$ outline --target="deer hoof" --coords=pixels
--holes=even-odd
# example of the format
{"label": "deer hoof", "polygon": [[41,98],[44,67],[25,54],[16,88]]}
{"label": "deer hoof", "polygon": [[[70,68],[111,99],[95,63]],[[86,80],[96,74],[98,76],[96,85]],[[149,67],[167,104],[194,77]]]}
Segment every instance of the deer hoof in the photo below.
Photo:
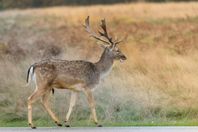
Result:
{"label": "deer hoof", "polygon": [[65,121],[65,127],[72,127],[67,123],[69,122]]}
{"label": "deer hoof", "polygon": [[56,125],[61,127],[62,125],[60,122],[59,124],[56,120],[55,124],[56,122]]}
{"label": "deer hoof", "polygon": [[36,129],[36,128],[33,124],[29,123],[29,125],[32,129]]}
{"label": "deer hoof", "polygon": [[65,127],[72,127],[70,125],[66,124],[65,123]]}
{"label": "deer hoof", "polygon": [[62,124],[59,123],[56,125],[62,127]]}
{"label": "deer hoof", "polygon": [[36,129],[36,127],[34,126],[30,127],[33,129]]}
{"label": "deer hoof", "polygon": [[97,127],[102,127],[102,125],[100,124],[98,124]]}

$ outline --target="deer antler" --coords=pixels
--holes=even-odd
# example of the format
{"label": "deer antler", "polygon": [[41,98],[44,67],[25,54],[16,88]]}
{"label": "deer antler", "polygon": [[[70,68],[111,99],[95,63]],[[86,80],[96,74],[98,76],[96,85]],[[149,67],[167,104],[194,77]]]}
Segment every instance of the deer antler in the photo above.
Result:
{"label": "deer antler", "polygon": [[[124,40],[117,40],[114,42],[113,43],[112,37],[110,37],[107,31],[106,24],[106,22],[104,18],[103,20],[102,18],[100,27],[102,28],[103,32],[99,31],[98,31],[100,35],[99,37],[95,32],[94,32],[91,30],[89,22],[89,15],[85,20],[85,24],[84,26],[86,30],[90,35],[92,37],[105,43],[111,45],[109,46],[114,47],[118,44]],[[108,40],[106,40],[102,39],[101,36],[105,38],[106,39]]]}
{"label": "deer antler", "polygon": [[113,43],[116,45],[124,41],[125,38],[121,38],[123,39],[117,40]]}
{"label": "deer antler", "polygon": [[112,37],[109,37],[107,30],[106,25],[105,19],[101,20],[101,25],[100,25],[104,32],[99,31],[99,34],[107,39],[111,45],[113,44],[112,39]]}
{"label": "deer antler", "polygon": [[103,42],[107,44],[110,44],[108,41],[104,40],[94,32],[91,30],[89,22],[89,15],[85,20],[85,26],[84,24],[85,29],[90,35],[92,37]]}

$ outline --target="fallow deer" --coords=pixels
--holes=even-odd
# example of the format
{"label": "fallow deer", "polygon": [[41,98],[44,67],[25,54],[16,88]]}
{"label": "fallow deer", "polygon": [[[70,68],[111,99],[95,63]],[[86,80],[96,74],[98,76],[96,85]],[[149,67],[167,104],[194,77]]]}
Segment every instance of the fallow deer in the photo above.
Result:
{"label": "fallow deer", "polygon": [[32,64],[28,70],[27,79],[27,84],[33,79],[36,85],[36,88],[32,95],[28,99],[28,123],[31,128],[36,128],[32,122],[32,104],[41,98],[41,101],[44,107],[54,121],[58,126],[62,126],[59,120],[51,110],[48,103],[49,99],[50,92],[55,88],[60,89],[67,89],[71,90],[71,96],[69,108],[65,120],[65,127],[69,127],[68,121],[75,103],[78,92],[82,91],[86,96],[89,105],[91,110],[91,114],[96,125],[99,126],[96,114],[94,98],[92,94],[92,90],[95,86],[99,84],[100,80],[111,70],[114,62],[114,60],[118,60],[122,61],[126,59],[125,55],[121,52],[117,46],[121,41],[113,40],[109,35],[107,31],[105,19],[101,20],[101,29],[104,31],[99,31],[98,35],[93,31],[91,29],[89,23],[89,15],[85,20],[85,24],[84,26],[86,30],[90,35],[92,37],[98,40],[103,42],[102,47],[104,47],[104,50],[98,62],[94,63],[83,60],[78,60],[70,61],[66,60],[50,59],[45,60]]}

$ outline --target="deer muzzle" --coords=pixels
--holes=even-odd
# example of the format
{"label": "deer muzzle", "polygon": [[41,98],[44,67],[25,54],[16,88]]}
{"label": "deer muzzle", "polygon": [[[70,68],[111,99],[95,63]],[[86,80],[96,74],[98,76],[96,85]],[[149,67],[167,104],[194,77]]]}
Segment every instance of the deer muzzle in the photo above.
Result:
{"label": "deer muzzle", "polygon": [[121,55],[123,56],[120,56],[120,61],[121,63],[125,61],[127,59],[125,55]]}

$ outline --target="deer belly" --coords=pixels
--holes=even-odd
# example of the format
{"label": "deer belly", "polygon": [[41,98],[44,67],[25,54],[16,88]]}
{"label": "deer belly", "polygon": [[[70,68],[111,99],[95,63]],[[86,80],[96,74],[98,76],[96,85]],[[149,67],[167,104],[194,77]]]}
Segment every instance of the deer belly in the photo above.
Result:
{"label": "deer belly", "polygon": [[83,84],[83,81],[74,79],[70,79],[66,78],[68,79],[55,79],[53,83],[52,87],[60,89],[68,89],[76,91],[81,91],[82,88],[81,88]]}

